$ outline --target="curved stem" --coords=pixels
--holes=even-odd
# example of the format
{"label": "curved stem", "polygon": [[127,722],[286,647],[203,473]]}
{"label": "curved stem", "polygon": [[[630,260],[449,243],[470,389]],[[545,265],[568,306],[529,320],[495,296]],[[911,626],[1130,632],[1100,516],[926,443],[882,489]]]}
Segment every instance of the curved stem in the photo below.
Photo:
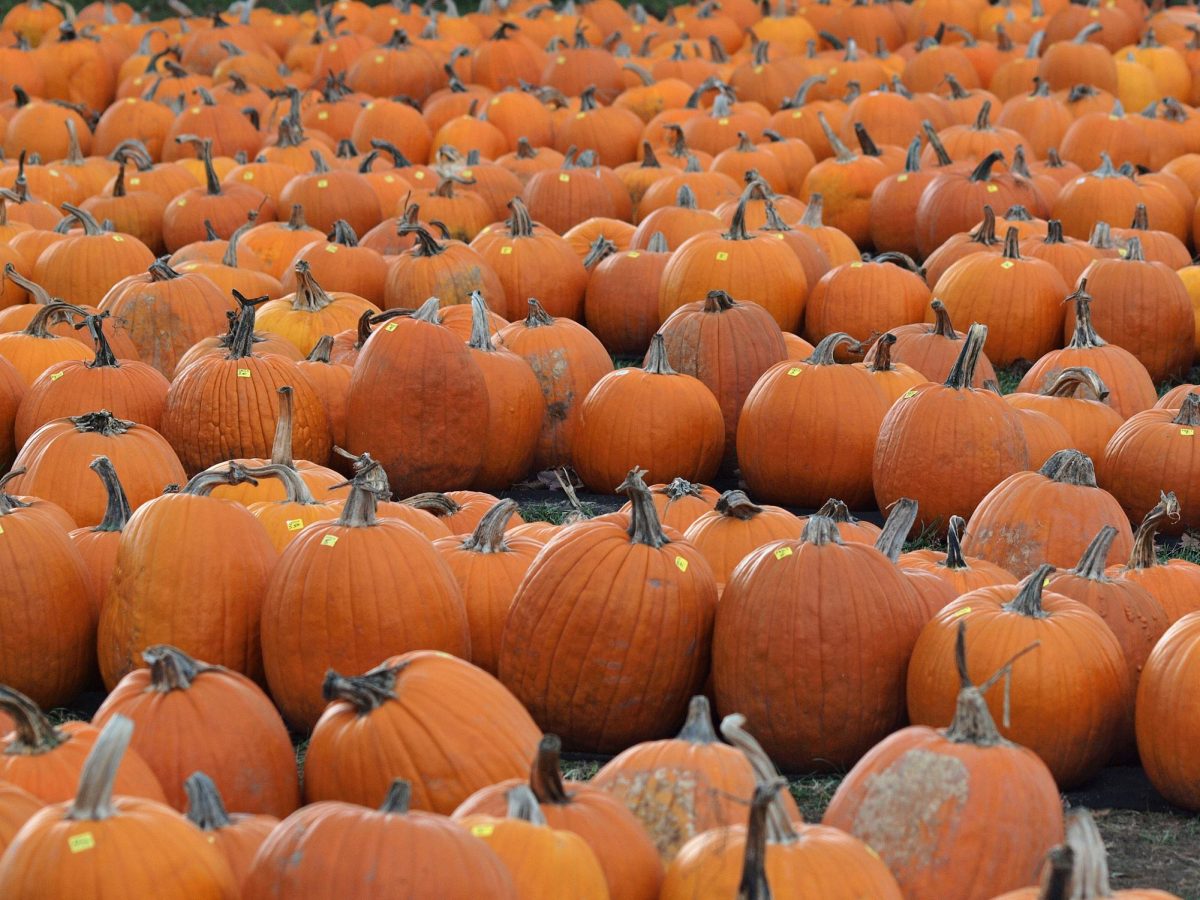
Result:
{"label": "curved stem", "polygon": [[[760,743],[745,729],[746,717],[737,713],[726,716],[720,723],[720,734],[731,744],[740,750],[752,767],[757,784],[772,783],[779,779],[779,773]],[[786,807],[781,797],[776,793],[767,810],[767,842],[774,844],[788,844],[796,842],[798,838],[791,824]]]}
{"label": "curved stem", "polygon": [[121,715],[115,715],[105,726],[87,756],[80,777],[78,791],[64,818],[77,821],[100,821],[115,816],[117,811],[113,803],[113,792],[116,777],[133,732],[133,722]]}
{"label": "curved stem", "polygon": [[103,483],[107,497],[105,513],[101,522],[91,530],[100,532],[122,532],[132,514],[132,510],[122,485],[114,467],[107,456],[98,456],[89,463],[89,468],[96,473]]}
{"label": "curved stem", "polygon": [[311,267],[308,261],[300,258],[293,267],[296,276],[297,288],[293,295],[292,304],[292,310],[314,313],[319,312],[334,303],[334,298],[323,289],[316,280],[311,271]]}
{"label": "curved stem", "polygon": [[901,498],[892,505],[879,536],[875,543],[875,548],[889,558],[893,563],[897,563],[907,537],[916,521],[918,506],[916,501],[906,498]]}
{"label": "curved stem", "polygon": [[1046,618],[1049,614],[1044,611],[1042,605],[1042,596],[1044,584],[1054,569],[1052,565],[1042,564],[1020,584],[1020,590],[1012,601],[1003,605],[1002,609],[1032,618]]}
{"label": "curved stem", "polygon": [[1117,528],[1105,524],[1089,544],[1073,571],[1076,576],[1099,582],[1108,582],[1105,573],[1106,561],[1117,533]]}
{"label": "curved stem", "polygon": [[1159,528],[1169,522],[1177,522],[1180,517],[1180,506],[1174,492],[1161,493],[1159,503],[1148,512],[1140,524],[1134,536],[1133,546],[1130,557],[1126,565],[1127,569],[1146,569],[1158,565],[1155,539]]}
{"label": "curved stem", "polygon": [[572,798],[566,791],[563,783],[560,765],[561,741],[557,735],[545,734],[539,743],[536,756],[531,770],[530,787],[540,804],[549,804],[564,805],[570,803]]}
{"label": "curved stem", "polygon": [[663,530],[653,500],[653,496],[643,480],[645,470],[634,468],[628,474],[623,482],[616,489],[617,493],[627,494],[631,505],[630,521],[628,533],[632,543],[637,543],[656,548],[662,547],[670,542]]}
{"label": "curved stem", "polygon": [[715,505],[715,511],[726,517],[744,520],[750,520],[763,512],[763,507],[754,504],[744,492],[739,490],[731,490],[723,493]]}
{"label": "curved stem", "polygon": [[810,365],[823,366],[831,366],[837,363],[835,355],[837,349],[844,344],[854,353],[861,351],[861,344],[848,334],[844,332],[835,332],[828,335],[817,344],[809,358],[805,362]]}
{"label": "curved stem", "polygon": [[58,730],[41,709],[32,699],[10,687],[0,685],[0,710],[12,719],[16,737],[4,750],[5,755],[37,756],[46,753],[68,740],[68,736]]}
{"label": "curved stem", "polygon": [[505,533],[509,522],[520,506],[513,499],[501,499],[485,513],[472,533],[459,547],[464,550],[481,553],[493,553],[510,552],[505,539]]}
{"label": "curved stem", "polygon": [[186,816],[189,821],[202,831],[216,831],[231,825],[232,823],[217,786],[207,774],[197,770],[184,781],[184,788],[188,801]]}
{"label": "curved stem", "polygon": [[147,647],[142,653],[142,658],[150,670],[150,686],[152,690],[163,693],[178,690],[188,690],[197,677],[204,672],[215,671],[216,667],[199,662],[183,651],[171,645],[160,644]]}
{"label": "curved stem", "polygon": [[945,382],[945,386],[957,390],[969,389],[974,378],[975,370],[987,336],[987,326],[980,323],[973,323],[970,327],[959,354]]}
{"label": "curved stem", "polygon": [[407,667],[408,663],[401,663],[394,666],[381,665],[362,675],[356,676],[342,676],[332,669],[328,670],[322,683],[322,697],[328,702],[340,701],[352,705],[359,716],[363,716],[388,702],[396,699],[395,689],[398,675]]}
{"label": "curved stem", "polygon": [[250,476],[245,468],[235,462],[231,462],[221,469],[203,471],[194,476],[180,489],[179,493],[197,496],[208,496],[213,489],[220,485],[257,484],[256,480]]}

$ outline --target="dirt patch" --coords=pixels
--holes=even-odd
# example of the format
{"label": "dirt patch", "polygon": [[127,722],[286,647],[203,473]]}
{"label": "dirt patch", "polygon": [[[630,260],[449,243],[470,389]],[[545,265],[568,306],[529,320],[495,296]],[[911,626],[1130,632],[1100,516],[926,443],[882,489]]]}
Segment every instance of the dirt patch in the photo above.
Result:
{"label": "dirt patch", "polygon": [[1137,812],[1125,810],[1094,810],[1095,818],[1108,849],[1112,889],[1155,888],[1171,892],[1187,900],[1200,900],[1200,819],[1192,815],[1161,812]]}

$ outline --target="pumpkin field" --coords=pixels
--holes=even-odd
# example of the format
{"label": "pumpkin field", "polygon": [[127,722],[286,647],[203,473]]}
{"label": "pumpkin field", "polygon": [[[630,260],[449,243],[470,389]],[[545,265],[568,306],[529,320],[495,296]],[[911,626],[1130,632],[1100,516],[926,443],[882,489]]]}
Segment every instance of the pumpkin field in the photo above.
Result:
{"label": "pumpkin field", "polygon": [[0,890],[2,900],[480,900],[1095,900],[1200,896],[1200,257],[1200,6],[1125,0],[708,0],[653,7],[599,0],[390,3],[240,0],[224,8],[12,0],[0,5]]}

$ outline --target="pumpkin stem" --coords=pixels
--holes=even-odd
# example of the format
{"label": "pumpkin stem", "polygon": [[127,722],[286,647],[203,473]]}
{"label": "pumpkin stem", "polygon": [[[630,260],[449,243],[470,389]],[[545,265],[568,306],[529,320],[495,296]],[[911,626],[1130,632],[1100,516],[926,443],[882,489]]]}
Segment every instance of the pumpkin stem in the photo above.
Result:
{"label": "pumpkin stem", "polygon": [[257,484],[256,479],[249,475],[247,469],[238,463],[231,461],[224,468],[203,471],[194,476],[180,489],[178,493],[196,496],[208,496],[214,488],[220,485]]}
{"label": "pumpkin stem", "polygon": [[809,358],[805,362],[810,365],[818,366],[836,365],[835,353],[838,347],[846,345],[851,353],[861,353],[862,344],[845,332],[835,332],[828,335],[817,344]]}
{"label": "pumpkin stem", "polygon": [[48,330],[52,323],[59,321],[69,321],[72,315],[83,317],[89,314],[80,307],[57,300],[52,300],[37,311],[22,333],[40,339],[54,340],[58,337]]}
{"label": "pumpkin stem", "polygon": [[290,464],[271,463],[267,465],[246,469],[247,473],[255,478],[273,477],[279,480],[284,486],[286,502],[305,505],[316,505],[317,503],[306,483],[297,470]]}
{"label": "pumpkin stem", "polygon": [[232,823],[218,788],[211,778],[203,772],[197,770],[185,780],[184,787],[188,802],[186,818],[202,831],[216,831],[230,826]]}
{"label": "pumpkin stem", "polygon": [[[776,782],[780,778],[779,772],[759,742],[745,729],[746,717],[737,713],[726,716],[721,722],[719,728],[721,735],[731,744],[741,750],[749,763],[759,784]],[[798,837],[792,827],[786,805],[777,793],[768,805],[766,842],[774,844],[789,844],[797,841]]]}
{"label": "pumpkin stem", "polygon": [[670,366],[667,354],[664,335],[657,333],[652,338],[648,351],[644,359],[642,368],[645,373],[658,375],[674,375],[679,374]]}
{"label": "pumpkin stem", "polygon": [[528,298],[528,309],[527,316],[524,322],[525,327],[530,328],[550,326],[554,324],[554,318],[549,315],[536,298]]}
{"label": "pumpkin stem", "polygon": [[1140,237],[1130,237],[1126,242],[1126,252],[1125,257],[1126,261],[1131,261],[1144,262],[1145,258],[1142,243]]}
{"label": "pumpkin stem", "polygon": [[969,568],[962,551],[960,537],[967,523],[961,516],[953,515],[949,521],[947,533],[947,548],[945,560],[939,564],[949,570],[965,570]]}
{"label": "pumpkin stem", "polygon": [[470,301],[472,314],[470,339],[467,344],[471,348],[486,352],[496,352],[491,336],[487,305],[480,291],[475,290],[470,293]]}
{"label": "pumpkin stem", "polygon": [[998,150],[994,150],[981,160],[969,176],[969,181],[976,183],[982,182],[990,180],[991,176],[992,170],[997,163],[1004,160],[1004,154]]}
{"label": "pumpkin stem", "polygon": [[1002,258],[1008,260],[1020,260],[1019,244],[1020,236],[1018,226],[1010,226],[1006,232],[1002,254]]}
{"label": "pumpkin stem", "polygon": [[1020,584],[1020,590],[1013,600],[1002,606],[1003,609],[1031,618],[1045,618],[1049,616],[1042,608],[1042,595],[1044,586],[1049,576],[1054,570],[1054,566],[1047,564],[1042,564]]}
{"label": "pumpkin stem", "polygon": [[1108,398],[1110,392],[1105,384],[1095,371],[1086,367],[1069,367],[1060,371],[1044,388],[1041,393],[1046,396],[1087,399],[1103,402]]}
{"label": "pumpkin stem", "polygon": [[819,229],[824,227],[823,218],[823,195],[819,193],[813,193],[810,196],[807,208],[799,223],[803,227],[811,229]]}
{"label": "pumpkin stem", "polygon": [[935,315],[935,323],[932,333],[953,341],[959,340],[959,336],[954,329],[947,309],[941,299],[935,299],[930,303]]}
{"label": "pumpkin stem", "polygon": [[686,496],[701,498],[703,494],[703,486],[693,483],[682,477],[676,477],[667,485],[653,489],[652,493],[658,493],[666,496],[670,502],[679,500]]}
{"label": "pumpkin stem", "polygon": [[318,283],[312,273],[310,263],[304,259],[300,259],[295,263],[293,270],[296,276],[297,288],[293,295],[292,302],[292,310],[311,313],[319,312],[334,303],[334,298],[327,293]]}
{"label": "pumpkin stem", "polygon": [[1100,898],[1113,896],[1110,884],[1110,878],[1105,845],[1090,810],[1076,807],[1068,816],[1066,826],[1066,842],[1073,854],[1074,868],[1071,880],[1073,895],[1086,898]]}
{"label": "pumpkin stem", "polygon": [[517,501],[510,499],[503,499],[494,504],[481,519],[473,532],[459,547],[463,550],[481,553],[500,553],[510,551],[504,537],[508,523],[518,509]]}
{"label": "pumpkin stem", "polygon": [[398,227],[398,234],[403,235],[411,234],[415,235],[415,243],[413,247],[413,255],[417,257],[432,257],[441,254],[445,249],[421,223],[409,223],[405,222]]}
{"label": "pumpkin stem", "polygon": [[902,498],[893,503],[875,544],[875,548],[888,557],[893,564],[897,564],[906,539],[916,521],[918,506],[916,501],[906,498]]}
{"label": "pumpkin stem", "polygon": [[937,163],[938,167],[944,167],[952,164],[952,160],[945,148],[932,122],[925,119],[922,123],[922,129],[926,136],[929,145],[933,150],[937,159]]}
{"label": "pumpkin stem", "polygon": [[976,746],[988,747],[1011,744],[999,733],[984,696],[989,689],[1002,677],[1005,681],[1003,720],[1005,727],[1009,727],[1011,669],[1018,659],[1039,646],[1041,642],[1034,642],[1014,655],[980,686],[975,686],[969,676],[966,651],[966,620],[960,620],[956,635],[955,660],[960,682],[954,718],[944,733],[946,738],[955,743],[969,743]]}
{"label": "pumpkin stem", "polygon": [[1074,303],[1075,307],[1075,322],[1074,333],[1071,341],[1067,346],[1071,349],[1092,349],[1105,346],[1106,342],[1097,334],[1094,328],[1090,309],[1093,298],[1087,291],[1087,278],[1080,279],[1078,288],[1063,301]]}
{"label": "pumpkin stem", "polygon": [[132,513],[130,505],[122,485],[114,467],[107,456],[98,456],[89,463],[89,467],[98,475],[104,485],[107,499],[105,513],[101,522],[91,530],[95,532],[122,532]]}
{"label": "pumpkin stem", "polygon": [[1177,522],[1180,516],[1180,506],[1174,492],[1161,493],[1159,503],[1147,513],[1135,533],[1131,555],[1126,565],[1127,569],[1146,569],[1158,565],[1155,541],[1158,529],[1167,522]]}
{"label": "pumpkin stem", "polygon": [[[331,231],[327,236],[328,240],[341,246],[352,247],[358,247],[358,237],[350,223],[343,219],[338,219],[333,224]],[[403,234],[403,230],[399,228],[398,233]]]}
{"label": "pumpkin stem", "polygon": [[423,492],[404,499],[402,503],[427,512],[440,518],[458,513],[462,507],[451,498],[444,494],[436,492]]}
{"label": "pumpkin stem", "polygon": [[1077,565],[1072,571],[1076,576],[1099,582],[1108,582],[1105,572],[1106,561],[1118,531],[1113,525],[1104,525],[1086,548]]}
{"label": "pumpkin stem", "polygon": [[871,372],[884,372],[891,371],[893,367],[891,355],[892,349],[897,340],[895,336],[889,332],[881,335],[874,345],[874,355],[870,367]]}
{"label": "pumpkin stem", "polygon": [[105,726],[88,754],[83,766],[76,795],[64,818],[76,821],[101,821],[115,816],[118,812],[112,802],[115,779],[133,732],[133,722],[121,715],[115,715]]}
{"label": "pumpkin stem", "polygon": [[531,769],[530,787],[540,804],[548,804],[565,805],[571,802],[572,797],[567,792],[563,783],[560,765],[561,741],[557,735],[545,734],[539,743],[536,756]]}
{"label": "pumpkin stem", "polygon": [[131,421],[122,420],[114,416],[106,409],[67,418],[80,433],[88,433],[97,434],[108,437],[124,434],[136,424]]}
{"label": "pumpkin stem", "polygon": [[735,900],[771,900],[772,895],[766,873],[767,835],[767,824],[768,812],[780,791],[787,783],[785,779],[776,778],[769,781],[757,783],[752,798],[746,830],[742,872]]}
{"label": "pumpkin stem", "polygon": [[510,238],[531,237],[534,233],[532,219],[524,202],[518,197],[513,197],[507,205],[510,211],[510,215],[506,222]]}
{"label": "pumpkin stem", "polygon": [[81,208],[68,203],[63,203],[61,208],[65,210],[69,216],[79,223],[83,230],[86,236],[94,236],[103,234],[104,230],[100,224],[89,212]]}
{"label": "pumpkin stem", "polygon": [[865,125],[861,122],[855,122],[853,127],[863,156],[880,157],[882,153],[877,146],[869,134]]}
{"label": "pumpkin stem", "polygon": [[387,492],[386,481],[383,477],[382,466],[376,461],[368,458],[361,466],[356,463],[354,477],[338,486],[349,486],[350,493],[343,506],[341,514],[337,521],[338,525],[349,527],[370,527],[377,524],[376,511],[378,501],[386,498]]}
{"label": "pumpkin stem", "polygon": [[969,389],[974,377],[976,367],[987,336],[987,326],[980,323],[973,323],[969,329],[962,348],[951,370],[945,383],[945,387],[958,390]]}
{"label": "pumpkin stem", "polygon": [[763,512],[763,508],[753,503],[743,491],[737,490],[731,490],[723,493],[715,504],[715,509],[720,515],[745,521],[752,519]]}
{"label": "pumpkin stem", "polygon": [[178,690],[188,690],[198,675],[205,672],[218,670],[218,668],[199,662],[180,649],[166,644],[158,644],[146,648],[142,653],[143,660],[150,669],[150,689],[162,693]]}
{"label": "pumpkin stem", "polygon": [[1097,487],[1093,462],[1088,456],[1074,449],[1057,451],[1044,463],[1038,473],[1058,483],[1092,487]]}
{"label": "pumpkin stem", "polygon": [[1102,30],[1103,26],[1097,22],[1093,22],[1081,29],[1074,37],[1070,43],[1081,45],[1087,42],[1090,36]]}
{"label": "pumpkin stem", "polygon": [[823,112],[818,112],[818,121],[831,147],[834,151],[837,161],[844,164],[855,161],[858,157],[840,140],[827,121]]}
{"label": "pumpkin stem", "polygon": [[265,295],[253,299],[247,298],[235,289],[231,292],[239,305],[239,311],[230,332],[227,347],[228,352],[227,359],[232,360],[246,358],[253,355],[254,334],[256,306],[268,300],[269,296]]}
{"label": "pumpkin stem", "polygon": [[709,291],[705,298],[703,309],[704,313],[715,313],[724,312],[732,308],[737,305],[736,301],[726,292],[722,290]]}
{"label": "pumpkin stem", "polygon": [[719,738],[713,726],[710,704],[707,697],[703,695],[696,695],[690,699],[686,721],[675,739],[699,745],[705,745],[718,742]]}
{"label": "pumpkin stem", "polygon": [[924,277],[925,271],[912,257],[902,252],[896,251],[889,251],[876,256],[871,262],[878,263],[893,263],[920,277]]}
{"label": "pumpkin stem", "polygon": [[19,756],[34,756],[46,753],[70,739],[68,735],[58,730],[35,702],[27,696],[12,688],[0,684],[0,711],[12,718],[16,737],[4,750],[4,755]]}
{"label": "pumpkin stem", "polygon": [[584,268],[589,272],[602,261],[617,251],[618,247],[601,233],[592,244],[587,255],[583,259]]}
{"label": "pumpkin stem", "polygon": [[660,231],[654,231],[646,245],[646,252],[653,253],[666,253],[670,252],[670,247],[664,234]]}
{"label": "pumpkin stem", "polygon": [[801,537],[802,542],[814,544],[820,546],[831,543],[839,544],[843,543],[836,523],[833,519],[822,515],[816,514],[809,517],[805,524]]}
{"label": "pumpkin stem", "polygon": [[93,360],[88,364],[88,368],[101,368],[105,367],[120,368],[119,363],[113,352],[103,329],[103,320],[109,317],[110,313],[106,311],[96,315],[90,314],[85,316],[83,321],[75,325],[75,329],[87,328],[94,344],[95,354]]}
{"label": "pumpkin stem", "polygon": [[529,785],[521,784],[506,791],[506,818],[527,822],[538,827],[548,827],[548,823],[535,795]]}
{"label": "pumpkin stem", "polygon": [[1089,245],[1097,249],[1106,250],[1110,250],[1117,249],[1116,243],[1113,240],[1111,234],[1111,228],[1107,222],[1098,222],[1094,227],[1089,239]]}
{"label": "pumpkin stem", "polygon": [[411,799],[411,785],[409,781],[398,777],[392,782],[387,795],[379,809],[380,812],[391,815],[404,815],[409,811]]}
{"label": "pumpkin stem", "polygon": [[628,473],[625,479],[616,489],[617,493],[625,494],[629,497],[631,508],[630,521],[628,532],[631,542],[658,548],[671,542],[663,530],[649,489],[643,479],[646,470],[635,468]]}
{"label": "pumpkin stem", "polygon": [[395,690],[398,676],[409,663],[401,663],[395,666],[381,665],[360,676],[342,676],[332,669],[327,670],[322,686],[322,697],[328,702],[341,701],[353,706],[357,715],[361,717],[396,698]]}
{"label": "pumpkin stem", "polygon": [[1200,425],[1200,393],[1190,391],[1180,406],[1178,414],[1172,420],[1173,424],[1192,427]]}

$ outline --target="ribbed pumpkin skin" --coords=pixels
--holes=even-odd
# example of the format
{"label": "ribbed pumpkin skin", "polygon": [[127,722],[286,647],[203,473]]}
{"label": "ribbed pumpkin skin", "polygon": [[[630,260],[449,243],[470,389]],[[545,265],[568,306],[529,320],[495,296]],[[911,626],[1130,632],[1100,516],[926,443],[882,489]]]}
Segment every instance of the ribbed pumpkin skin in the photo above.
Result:
{"label": "ribbed pumpkin skin", "polygon": [[1195,428],[1188,420],[1180,422],[1182,410],[1150,409],[1132,417],[1113,434],[1097,467],[1098,482],[1115,496],[1128,517],[1138,519],[1155,506],[1163,489],[1168,488],[1177,495],[1180,508],[1180,521],[1163,529],[1172,533],[1200,521],[1200,444],[1194,440]]}
{"label": "ribbed pumpkin skin", "polygon": [[[383,661],[378,669],[397,667],[392,697],[373,709],[360,712],[351,701],[336,698],[324,711],[313,730],[305,761],[305,801],[341,800],[369,807],[396,777],[411,781],[413,808],[449,815],[473,792],[502,780],[524,775],[541,733],[525,709],[497,680],[463,660],[435,652],[417,651]],[[471,758],[472,766],[461,766],[463,758]]]}
{"label": "ribbed pumpkin skin", "polygon": [[713,511],[700,516],[685,532],[685,538],[697,548],[709,562],[719,587],[723,589],[738,564],[751,552],[764,544],[793,537],[801,531],[803,526],[800,519],[781,507],[766,506],[751,519],[743,519]]}
{"label": "ribbed pumpkin skin", "polygon": [[151,274],[142,273],[130,276],[113,285],[99,302],[99,309],[126,323],[125,327],[138,350],[139,359],[169,378],[174,374],[179,358],[199,340],[221,333],[227,328],[226,312],[235,309],[231,299],[203,274],[182,274],[177,278],[160,281]]}
{"label": "ribbed pumpkin skin", "polygon": [[372,333],[354,365],[347,407],[347,448],[355,453],[368,452],[386,468],[394,492],[403,498],[421,491],[460,489],[471,484],[483,461],[482,438],[486,431],[489,413],[486,381],[463,342],[446,327],[422,319],[401,317],[387,322]]}
{"label": "ribbed pumpkin skin", "polygon": [[[295,457],[320,463],[329,457],[331,437],[323,403],[296,369],[296,363],[275,355],[230,357],[224,353],[202,357],[177,374],[168,393],[162,421],[162,433],[176,450],[189,475],[229,459],[269,458],[279,411],[278,388],[288,385],[293,388],[293,450]],[[214,408],[225,412],[220,416],[211,415]]]}
{"label": "ribbed pumpkin skin", "polygon": [[0,855],[11,844],[14,837],[25,823],[44,806],[43,802],[25,790],[9,783],[0,784]]}
{"label": "ribbed pumpkin skin", "polygon": [[224,665],[258,680],[262,678],[262,659],[259,644],[259,624],[265,587],[278,555],[262,525],[246,509],[230,501],[184,493],[162,495],[136,510],[121,536],[115,568],[101,614],[99,652],[101,672],[110,690],[139,664],[144,648],[166,642],[214,665]]}
{"label": "ribbed pumpkin skin", "polygon": [[107,501],[107,490],[88,468],[88,463],[98,456],[108,456],[117,469],[131,506],[135,508],[159,496],[168,485],[186,482],[186,474],[170,445],[153,428],[134,424],[119,433],[107,434],[76,424],[72,419],[58,419],[44,425],[31,435],[13,465],[27,470],[8,484],[14,492],[36,496],[60,505],[81,526],[97,525],[104,517]]}
{"label": "ribbed pumpkin skin", "polygon": [[47,709],[70,702],[86,684],[95,666],[95,611],[90,596],[91,587],[83,561],[61,524],[34,508],[16,508],[0,516],[0,567],[10,574],[0,582],[0,615],[6,625],[0,631],[0,682],[26,694]]}
{"label": "ribbed pumpkin skin", "polygon": [[853,834],[878,852],[897,879],[906,897],[937,897],[946,900],[989,900],[999,893],[1036,881],[1046,851],[1063,840],[1062,802],[1051,774],[1033,751],[1014,745],[985,746],[949,740],[944,734],[924,726],[912,726],[895,733],[872,749],[840,784],[822,820],[824,824]]}
{"label": "ribbed pumpkin skin", "polygon": [[5,358],[0,363],[0,465],[6,469],[10,467],[20,444],[15,438],[15,421],[28,389],[21,375]]}
{"label": "ribbed pumpkin skin", "polygon": [[[273,697],[293,727],[310,728],[322,714],[321,683],[328,668],[343,672],[364,672],[397,650],[436,649],[470,659],[469,630],[460,590],[448,568],[426,538],[399,520],[381,519],[371,527],[355,527],[333,522],[317,522],[304,529],[281,555],[263,595],[262,646],[266,676]],[[335,596],[354,601],[329,605]]]}
{"label": "ribbed pumpkin skin", "polygon": [[675,311],[661,327],[667,354],[675,371],[695,377],[708,387],[720,404],[725,426],[725,461],[732,462],[736,449],[738,424],[746,399],[761,376],[773,365],[787,359],[787,349],[778,325],[766,310],[754,302],[737,302],[725,294],[686,304]]}
{"label": "ribbed pumpkin skin", "polygon": [[653,343],[646,369],[622,368],[604,376],[589,392],[580,409],[581,423],[572,457],[577,472],[590,489],[602,494],[613,491],[632,466],[644,466],[651,483],[666,482],[677,476],[692,481],[709,481],[716,475],[725,445],[724,422],[720,405],[709,389],[696,378],[669,370],[659,372],[651,361],[655,352]]}
{"label": "ribbed pumpkin skin", "polygon": [[881,261],[857,261],[832,268],[811,290],[805,312],[804,337],[813,342],[818,342],[830,333],[841,331],[849,333],[857,340],[864,341],[874,334],[921,321],[930,300],[930,289],[921,276],[904,268]]}
{"label": "ribbed pumpkin skin", "polygon": [[[848,766],[904,720],[904,676],[910,651],[926,618],[918,597],[901,572],[873,547],[861,544],[788,540],[769,543],[750,553],[734,572],[719,603],[713,642],[713,681],[718,708],[724,715],[735,710],[745,715],[754,733],[773,760],[786,771]],[[878,597],[890,598],[881,606]]]}
{"label": "ribbed pumpkin skin", "polygon": [[504,489],[530,475],[545,412],[545,403],[539,383],[526,359],[502,347],[493,348],[489,337],[489,349],[479,349],[472,343],[471,359],[483,376],[488,404],[487,448],[471,486],[486,489]]}
{"label": "ribbed pumpkin skin", "polygon": [[205,831],[205,837],[216,846],[227,862],[239,889],[244,882],[258,850],[280,821],[272,816],[237,813],[229,813],[230,825],[211,831]]}
{"label": "ribbed pumpkin skin", "polygon": [[[658,547],[634,541],[622,523],[586,521],[560,533],[535,559],[512,602],[500,647],[498,666],[500,680],[522,701],[542,728],[561,736],[568,746],[592,752],[616,752],[637,741],[667,736],[681,724],[688,699],[700,689],[705,676],[717,594],[712,572],[702,555],[687,542],[675,539]],[[613,670],[622,672],[620,680],[611,678]]]}
{"label": "ribbed pumpkin skin", "polygon": [[229,808],[246,813],[260,813],[282,818],[299,806],[299,786],[289,763],[294,757],[291,742],[281,718],[262,689],[240,673],[199,663],[200,671],[186,688],[164,690],[154,685],[150,668],[137,668],[122,679],[94,715],[93,724],[100,729],[117,714],[133,720],[135,727],[130,746],[155,772],[171,807],[183,812],[188,805],[183,783],[196,770],[208,774],[216,783]]}
{"label": "ribbed pumpkin skin", "polygon": [[1037,753],[1051,770],[1060,789],[1067,790],[1089,778],[1111,759],[1122,718],[1118,711],[1128,702],[1130,688],[1126,662],[1116,638],[1096,613],[1076,601],[1048,592],[1041,598],[1046,617],[1034,618],[1004,609],[1019,593],[1015,584],[970,591],[943,609],[923,630],[914,649],[908,672],[908,712],[913,723],[943,728],[953,717],[959,684],[950,662],[959,621],[966,621],[971,637],[969,671],[972,682],[981,683],[1017,652],[1039,639],[1042,645],[1015,666],[1011,678],[1011,728],[1003,725],[1003,687],[992,688],[987,699],[1002,736]]}
{"label": "ribbed pumpkin skin", "polygon": [[606,374],[613,370],[612,361],[602,344],[583,326],[567,318],[551,318],[539,309],[524,320],[515,321],[500,330],[497,341],[528,361],[541,386],[546,405],[546,412],[533,464],[537,471],[571,463],[581,419],[580,406],[593,386]]}
{"label": "ribbed pumpkin skin", "polygon": [[746,399],[738,425],[737,454],[747,486],[754,496],[791,506],[818,507],[831,495],[842,500],[853,509],[869,505],[872,494],[871,469],[877,431],[888,409],[884,394],[865,370],[838,365],[783,362],[775,364],[763,374]]}
{"label": "ribbed pumpkin skin", "polygon": [[1200,718],[1188,694],[1188,685],[1194,684],[1200,667],[1200,613],[1191,613],[1177,620],[1158,642],[1144,665],[1135,706],[1138,751],[1147,775],[1157,790],[1171,802],[1190,810],[1200,809],[1200,772],[1196,764],[1194,750],[1200,737]]}
{"label": "ribbed pumpkin skin", "polygon": [[[818,897],[828,900],[857,900],[868,897],[878,900],[899,900],[902,896],[886,866],[861,841],[836,829],[820,825],[793,824],[799,840],[791,844],[767,844],[764,865],[773,900],[802,900]],[[660,900],[721,900],[737,895],[744,865],[746,826],[737,826],[715,829],[695,837],[685,845],[667,871]]]}
{"label": "ribbed pumpkin skin", "polygon": [[499,858],[482,842],[446,818],[420,811],[394,815],[335,800],[303,807],[279,824],[260,848],[242,887],[241,900],[278,900],[287,896],[324,900],[353,897],[357,900],[383,900],[394,897],[436,896],[448,900],[473,900],[485,896],[499,900],[517,900],[512,880]]}

